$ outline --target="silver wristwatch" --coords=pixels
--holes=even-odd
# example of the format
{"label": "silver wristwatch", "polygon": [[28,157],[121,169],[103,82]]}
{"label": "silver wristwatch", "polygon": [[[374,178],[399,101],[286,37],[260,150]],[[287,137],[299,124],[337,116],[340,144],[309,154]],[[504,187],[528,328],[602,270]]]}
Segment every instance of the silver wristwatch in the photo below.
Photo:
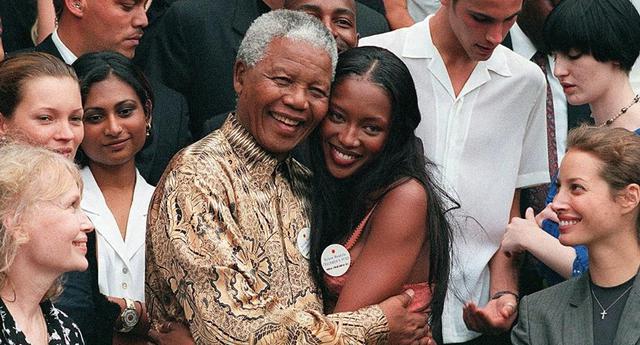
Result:
{"label": "silver wristwatch", "polygon": [[122,312],[120,315],[121,327],[117,331],[122,333],[126,333],[131,331],[137,324],[139,320],[139,316],[136,310],[135,304],[133,300],[126,298],[124,298],[126,304],[126,308]]}

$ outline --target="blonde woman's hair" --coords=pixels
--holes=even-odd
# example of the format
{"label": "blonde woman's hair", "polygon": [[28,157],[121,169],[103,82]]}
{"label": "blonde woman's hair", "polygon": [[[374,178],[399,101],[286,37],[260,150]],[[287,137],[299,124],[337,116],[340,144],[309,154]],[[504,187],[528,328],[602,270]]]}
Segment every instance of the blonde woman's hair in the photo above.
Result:
{"label": "blonde woman's hair", "polygon": [[[7,271],[12,265],[20,246],[29,240],[27,234],[21,231],[23,217],[26,211],[32,211],[38,202],[55,200],[76,185],[82,192],[82,181],[77,166],[70,160],[58,154],[47,149],[13,141],[5,141],[0,147],[0,202],[0,289],[7,284]],[[44,297],[45,299],[57,296],[61,291],[60,278],[51,287]],[[33,216],[37,216],[37,212],[29,212]]]}

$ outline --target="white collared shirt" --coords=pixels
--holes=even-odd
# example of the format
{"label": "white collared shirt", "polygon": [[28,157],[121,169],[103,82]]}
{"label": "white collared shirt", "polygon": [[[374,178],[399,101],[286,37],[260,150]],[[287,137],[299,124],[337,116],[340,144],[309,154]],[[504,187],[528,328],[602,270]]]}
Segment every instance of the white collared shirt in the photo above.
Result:
{"label": "white collared shirt", "polygon": [[65,63],[69,65],[73,64],[77,59],[78,58],[61,40],[56,29],[52,34],[52,40],[57,49],[62,57]]}
{"label": "white collared shirt", "polygon": [[[559,81],[553,74],[555,63],[554,59],[548,55],[547,74],[547,79],[550,85],[553,99],[555,122],[555,129],[557,153],[557,163],[561,162],[566,149],[566,142],[568,131],[568,109],[566,97]],[[537,51],[537,50],[531,41],[516,23],[510,31],[512,43],[513,51],[527,59],[531,60]]]}
{"label": "white collared shirt", "polygon": [[136,183],[128,219],[126,239],[122,238],[115,218],[109,209],[103,196],[89,168],[86,167],[80,170],[84,185],[81,206],[95,227],[97,242],[98,281],[100,292],[108,296],[123,297],[144,302],[145,298],[144,280],[145,276],[145,248],[147,212],[154,189],[136,170]]}
{"label": "white collared shirt", "polygon": [[361,39],[359,44],[381,46],[392,51],[404,61],[414,78],[422,120],[415,132],[423,141],[425,155],[439,166],[448,190],[453,190],[462,208],[453,212],[458,228],[453,237],[453,260],[451,277],[442,320],[444,343],[465,342],[479,335],[467,329],[462,318],[463,302],[470,300],[485,305],[489,297],[489,261],[499,246],[507,224],[515,189],[549,182],[546,131],[546,85],[543,73],[537,65],[499,45],[489,59],[478,63],[459,95],[455,96],[451,82],[442,58],[432,42],[429,26],[430,17],[410,27]]}

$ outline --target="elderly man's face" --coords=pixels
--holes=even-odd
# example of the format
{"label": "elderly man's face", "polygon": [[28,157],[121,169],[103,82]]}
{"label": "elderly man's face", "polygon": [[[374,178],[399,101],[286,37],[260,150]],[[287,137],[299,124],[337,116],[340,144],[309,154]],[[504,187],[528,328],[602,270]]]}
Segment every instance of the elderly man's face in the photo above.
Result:
{"label": "elderly man's face", "polygon": [[333,35],[336,41],[338,47],[338,51],[341,52],[357,46],[358,38],[356,27],[356,10],[354,0],[292,0],[284,3],[287,9],[303,11],[319,19],[329,30]]}
{"label": "elderly man's face", "polygon": [[302,42],[284,38],[276,38],[270,44],[263,59],[251,68],[240,62],[236,62],[234,69],[234,87],[238,96],[237,117],[241,124],[248,129],[256,140],[265,150],[283,158],[314,129],[327,113],[332,71],[330,57],[324,50]]}

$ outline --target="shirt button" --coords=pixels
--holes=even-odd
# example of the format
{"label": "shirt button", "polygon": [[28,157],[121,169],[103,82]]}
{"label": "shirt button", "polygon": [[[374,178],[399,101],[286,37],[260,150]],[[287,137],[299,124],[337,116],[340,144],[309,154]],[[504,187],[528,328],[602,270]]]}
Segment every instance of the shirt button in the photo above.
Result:
{"label": "shirt button", "polygon": [[126,282],[123,282],[122,284],[122,288],[125,289],[127,289],[128,286]]}
{"label": "shirt button", "polygon": [[127,267],[125,267],[122,269],[122,273],[127,274],[129,271]]}

